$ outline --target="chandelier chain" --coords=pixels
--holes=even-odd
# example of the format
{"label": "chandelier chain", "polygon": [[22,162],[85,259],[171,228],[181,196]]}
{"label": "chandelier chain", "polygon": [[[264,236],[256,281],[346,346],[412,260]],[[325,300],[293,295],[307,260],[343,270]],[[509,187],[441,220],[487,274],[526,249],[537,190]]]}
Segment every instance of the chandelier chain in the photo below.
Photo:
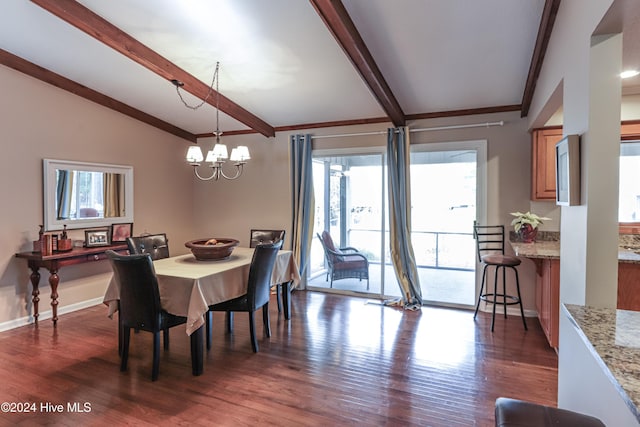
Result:
{"label": "chandelier chain", "polygon": [[[179,89],[184,84],[176,83],[174,82],[176,89],[177,94],[184,105],[186,107],[193,110],[197,110],[205,104],[213,92],[214,83],[216,86],[216,93],[218,90],[219,84],[218,80],[219,80],[218,74],[219,68],[219,62],[216,62],[216,66],[211,83],[208,90],[207,94],[202,101],[198,104],[193,106],[188,104],[183,97]],[[218,101],[216,101],[216,110],[218,107]]]}

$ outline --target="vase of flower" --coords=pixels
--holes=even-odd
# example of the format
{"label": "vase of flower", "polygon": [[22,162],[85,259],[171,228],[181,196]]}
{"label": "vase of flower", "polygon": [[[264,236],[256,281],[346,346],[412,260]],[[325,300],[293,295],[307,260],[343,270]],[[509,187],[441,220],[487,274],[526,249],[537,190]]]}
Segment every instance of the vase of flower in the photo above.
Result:
{"label": "vase of flower", "polygon": [[524,224],[517,233],[520,240],[524,243],[530,243],[535,242],[537,235],[538,229],[529,224]]}
{"label": "vase of flower", "polygon": [[531,243],[535,241],[537,236],[538,226],[543,223],[543,220],[550,220],[550,218],[542,217],[529,212],[524,213],[518,212],[514,212],[510,214],[516,218],[511,223],[514,227],[514,229],[519,238],[519,240],[525,243]]}

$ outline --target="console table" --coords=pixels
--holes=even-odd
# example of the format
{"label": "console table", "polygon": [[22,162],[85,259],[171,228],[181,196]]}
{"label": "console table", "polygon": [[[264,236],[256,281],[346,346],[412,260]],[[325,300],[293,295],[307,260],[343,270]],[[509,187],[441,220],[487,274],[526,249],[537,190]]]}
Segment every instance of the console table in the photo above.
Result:
{"label": "console table", "polygon": [[58,297],[57,289],[59,282],[58,272],[61,267],[106,259],[105,251],[112,250],[119,252],[127,252],[127,244],[118,244],[114,245],[85,248],[74,248],[70,251],[64,252],[55,252],[50,255],[44,256],[39,252],[22,252],[14,254],[18,258],[26,259],[31,270],[30,280],[33,287],[32,295],[34,323],[38,325],[39,307],[39,287],[40,277],[39,268],[45,268],[50,272],[49,281],[51,292],[52,320],[55,328],[58,319],[57,315]]}

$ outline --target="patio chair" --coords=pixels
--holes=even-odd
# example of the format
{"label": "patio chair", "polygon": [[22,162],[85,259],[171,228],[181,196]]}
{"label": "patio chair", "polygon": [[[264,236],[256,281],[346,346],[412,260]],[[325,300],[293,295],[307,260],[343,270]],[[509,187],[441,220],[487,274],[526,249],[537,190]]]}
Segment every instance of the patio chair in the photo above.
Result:
{"label": "patio chair", "polygon": [[367,258],[355,248],[349,247],[336,248],[332,238],[328,231],[324,231],[317,235],[323,246],[325,257],[328,267],[326,278],[327,282],[330,276],[330,287],[333,287],[333,281],[348,278],[367,279],[367,290],[369,290],[369,266]]}

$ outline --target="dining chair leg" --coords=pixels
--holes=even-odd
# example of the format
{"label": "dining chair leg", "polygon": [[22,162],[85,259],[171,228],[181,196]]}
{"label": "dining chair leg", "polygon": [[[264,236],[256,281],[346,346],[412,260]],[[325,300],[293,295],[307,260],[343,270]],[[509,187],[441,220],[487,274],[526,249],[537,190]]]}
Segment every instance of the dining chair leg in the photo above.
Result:
{"label": "dining chair leg", "polygon": [[271,337],[270,321],[269,312],[269,305],[268,303],[263,306],[262,310],[263,314],[263,322],[265,333],[267,337]]}
{"label": "dining chair leg", "polygon": [[250,331],[252,348],[254,353],[257,353],[259,348],[258,349],[258,345],[257,338],[255,328],[255,318],[254,313],[253,311],[249,311],[249,317]]}
{"label": "dining chair leg", "polygon": [[281,295],[284,291],[284,287],[283,289],[284,284],[277,284],[275,287],[276,292],[276,296],[278,312],[282,312],[282,304]]}
{"label": "dining chair leg", "polygon": [[169,328],[165,328],[163,331],[163,337],[164,349],[165,351],[169,350]]}
{"label": "dining chair leg", "polygon": [[121,358],[121,362],[120,371],[127,371],[127,366],[129,349],[130,337],[130,328],[126,327],[122,327],[121,330],[122,345]]}
{"label": "dining chair leg", "polygon": [[159,369],[160,351],[160,332],[154,332],[153,335],[153,353],[152,376],[152,381],[157,380],[158,376]]}
{"label": "dining chair leg", "polygon": [[281,291],[282,297],[282,301],[285,320],[289,320],[291,317],[291,281],[279,285],[282,287]]}
{"label": "dining chair leg", "polygon": [[233,316],[234,316],[232,311],[227,311],[226,314],[226,327],[227,333],[232,333],[233,329]]}

